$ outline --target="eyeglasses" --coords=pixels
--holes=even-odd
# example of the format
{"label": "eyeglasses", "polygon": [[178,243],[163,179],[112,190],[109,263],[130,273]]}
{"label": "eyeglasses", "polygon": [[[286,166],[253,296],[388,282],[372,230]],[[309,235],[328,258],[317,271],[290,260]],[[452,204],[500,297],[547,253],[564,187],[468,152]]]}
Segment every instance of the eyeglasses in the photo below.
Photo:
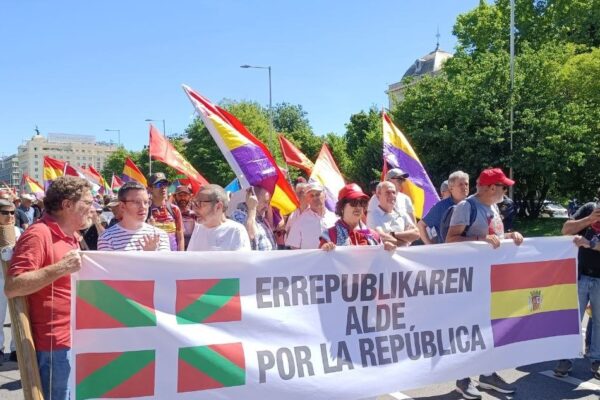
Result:
{"label": "eyeglasses", "polygon": [[217,201],[211,200],[192,200],[190,203],[193,207],[200,208],[201,204],[204,203],[214,203]]}
{"label": "eyeglasses", "polygon": [[348,204],[353,207],[366,207],[367,205],[367,201],[364,199],[353,199],[349,201]]}
{"label": "eyeglasses", "polygon": [[139,207],[142,206],[148,206],[150,205],[150,201],[132,200],[120,200],[121,202],[126,203],[132,203]]}
{"label": "eyeglasses", "polygon": [[167,187],[169,186],[169,182],[165,181],[160,181],[153,185],[154,188],[162,188]]}
{"label": "eyeglasses", "polygon": [[14,209],[13,211],[8,211],[2,210],[1,212],[0,210],[0,214],[5,215],[14,215],[15,213]]}

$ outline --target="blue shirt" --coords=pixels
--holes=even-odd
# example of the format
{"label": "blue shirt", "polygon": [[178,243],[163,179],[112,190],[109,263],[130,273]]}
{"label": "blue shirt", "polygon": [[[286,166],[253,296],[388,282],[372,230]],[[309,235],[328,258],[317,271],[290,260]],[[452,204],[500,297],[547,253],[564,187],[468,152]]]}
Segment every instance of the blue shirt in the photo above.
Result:
{"label": "blue shirt", "polygon": [[440,243],[439,238],[441,220],[447,210],[455,204],[451,196],[445,199],[440,201],[434,205],[423,219],[428,228],[428,233],[430,238],[432,242],[436,243]]}

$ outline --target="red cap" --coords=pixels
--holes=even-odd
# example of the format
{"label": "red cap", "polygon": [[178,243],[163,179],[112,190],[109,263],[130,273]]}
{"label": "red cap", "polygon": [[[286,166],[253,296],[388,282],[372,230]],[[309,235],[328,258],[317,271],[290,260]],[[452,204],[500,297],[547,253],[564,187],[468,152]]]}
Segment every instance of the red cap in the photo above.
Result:
{"label": "red cap", "polygon": [[354,183],[351,183],[344,186],[339,192],[338,196],[338,200],[347,199],[351,200],[354,199],[368,199],[370,196],[366,195],[358,185]]}
{"label": "red cap", "polygon": [[478,184],[482,186],[487,186],[497,184],[502,184],[508,186],[514,185],[515,181],[507,178],[503,171],[499,168],[488,168],[490,169],[483,170],[480,175],[478,179]]}

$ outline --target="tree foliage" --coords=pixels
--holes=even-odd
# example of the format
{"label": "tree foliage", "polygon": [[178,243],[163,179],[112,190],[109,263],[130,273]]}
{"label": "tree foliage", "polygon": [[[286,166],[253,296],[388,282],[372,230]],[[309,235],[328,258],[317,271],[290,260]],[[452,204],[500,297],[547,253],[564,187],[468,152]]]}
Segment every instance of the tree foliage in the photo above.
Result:
{"label": "tree foliage", "polygon": [[499,0],[491,5],[484,1],[475,9],[459,17],[454,30],[459,40],[458,52],[445,66],[441,74],[423,79],[407,89],[404,100],[396,106],[392,114],[398,125],[405,131],[436,182],[442,181],[452,170],[463,169],[475,177],[481,169],[491,165],[515,169],[517,197],[524,199],[535,216],[546,196],[590,198],[600,182],[596,149],[600,148],[599,103],[600,54],[597,48],[596,21],[589,20],[583,13],[599,2],[594,0],[570,2],[554,1],[517,1],[518,50],[515,63],[513,153],[510,148],[510,93],[508,39],[508,0]]}

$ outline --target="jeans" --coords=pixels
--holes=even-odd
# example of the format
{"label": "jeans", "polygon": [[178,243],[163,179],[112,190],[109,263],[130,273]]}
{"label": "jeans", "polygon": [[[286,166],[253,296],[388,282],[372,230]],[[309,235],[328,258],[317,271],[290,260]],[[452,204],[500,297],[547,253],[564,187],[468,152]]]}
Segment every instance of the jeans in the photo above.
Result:
{"label": "jeans", "polygon": [[70,373],[71,372],[70,359],[71,352],[69,348],[51,351],[37,351],[37,358],[41,381],[44,398],[46,400],[68,400],[70,396],[68,388]]}
{"label": "jeans", "polygon": [[600,278],[596,278],[585,275],[581,275],[578,282],[579,312],[580,318],[583,319],[584,314],[588,301],[591,306],[593,318],[592,319],[591,339],[588,356],[593,361],[600,361]]}
{"label": "jeans", "polygon": [[[8,304],[7,302],[7,298],[3,290],[4,284],[4,274],[0,273],[0,332],[0,351],[4,352],[4,343],[5,339],[3,327],[6,319],[7,309]],[[14,339],[11,339],[10,346],[10,352],[15,351]],[[4,361],[0,359],[0,362]],[[12,322],[11,325],[12,328]]]}

